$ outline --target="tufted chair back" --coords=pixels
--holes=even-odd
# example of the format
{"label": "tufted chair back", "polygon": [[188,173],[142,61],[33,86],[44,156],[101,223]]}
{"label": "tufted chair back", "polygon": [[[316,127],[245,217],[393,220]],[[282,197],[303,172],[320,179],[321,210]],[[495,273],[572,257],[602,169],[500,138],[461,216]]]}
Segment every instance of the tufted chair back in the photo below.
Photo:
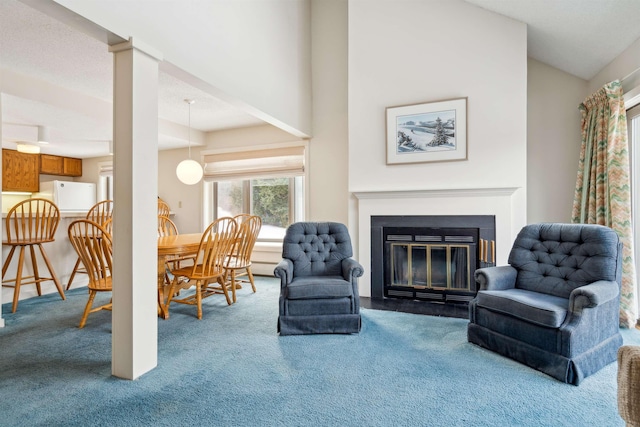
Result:
{"label": "tufted chair back", "polygon": [[283,257],[292,261],[294,277],[303,276],[342,276],[342,260],[353,256],[350,237],[347,228],[344,224],[332,222],[298,222],[289,226],[283,241]]}
{"label": "tufted chair back", "polygon": [[608,227],[590,224],[543,224],[526,225],[518,235],[509,256],[509,264],[517,270],[516,288],[538,292],[569,299],[571,291],[578,287],[600,280],[617,281],[620,285],[621,275],[621,265],[618,261],[622,253],[617,233]]}

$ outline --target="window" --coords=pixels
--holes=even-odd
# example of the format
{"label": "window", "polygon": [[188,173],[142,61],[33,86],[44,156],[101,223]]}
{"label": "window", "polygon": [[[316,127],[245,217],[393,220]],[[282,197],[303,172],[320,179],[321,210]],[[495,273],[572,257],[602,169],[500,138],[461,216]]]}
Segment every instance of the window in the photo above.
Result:
{"label": "window", "polygon": [[287,226],[294,222],[304,220],[305,192],[305,147],[300,145],[243,151],[210,153],[205,155],[204,218],[209,222],[221,217],[247,213],[262,217],[262,227],[258,241],[281,241],[284,236]]}
{"label": "window", "polygon": [[113,164],[110,160],[110,162],[102,162],[98,163],[99,173],[99,177],[97,189],[97,201],[109,200],[113,200]]}
{"label": "window", "polygon": [[281,241],[284,236],[286,228],[291,223],[303,219],[295,214],[303,210],[299,208],[304,204],[303,190],[303,177],[260,178],[248,180],[222,181],[213,183],[213,196],[214,206],[212,210],[215,214],[214,219],[226,216],[234,216],[241,213],[249,213],[260,216],[263,223],[259,237],[260,241]]}

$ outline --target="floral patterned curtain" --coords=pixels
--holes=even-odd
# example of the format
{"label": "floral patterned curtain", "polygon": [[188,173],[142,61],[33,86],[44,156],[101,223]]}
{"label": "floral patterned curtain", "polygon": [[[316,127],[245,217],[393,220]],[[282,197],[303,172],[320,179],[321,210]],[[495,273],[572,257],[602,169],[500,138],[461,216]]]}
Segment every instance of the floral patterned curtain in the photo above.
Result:
{"label": "floral patterned curtain", "polygon": [[631,196],[626,114],[621,83],[617,80],[608,84],[586,99],[579,107],[582,117],[582,144],[572,216],[573,223],[590,223],[608,226],[617,232],[623,245],[623,265],[620,310],[620,326],[625,327],[635,327],[637,316],[636,274],[635,269],[631,206]]}

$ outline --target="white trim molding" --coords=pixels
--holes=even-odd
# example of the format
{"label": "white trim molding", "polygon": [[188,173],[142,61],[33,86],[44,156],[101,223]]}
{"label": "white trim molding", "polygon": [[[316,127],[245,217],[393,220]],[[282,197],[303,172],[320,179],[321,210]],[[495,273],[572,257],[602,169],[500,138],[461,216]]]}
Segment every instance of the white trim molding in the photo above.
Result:
{"label": "white trim molding", "polygon": [[515,236],[524,224],[519,211],[517,202],[519,187],[502,187],[498,188],[473,188],[379,191],[353,191],[352,193],[358,200],[358,259],[366,271],[359,281],[360,296],[367,297],[371,295],[371,216],[436,215],[494,215],[496,220],[496,260],[498,265],[505,264]]}

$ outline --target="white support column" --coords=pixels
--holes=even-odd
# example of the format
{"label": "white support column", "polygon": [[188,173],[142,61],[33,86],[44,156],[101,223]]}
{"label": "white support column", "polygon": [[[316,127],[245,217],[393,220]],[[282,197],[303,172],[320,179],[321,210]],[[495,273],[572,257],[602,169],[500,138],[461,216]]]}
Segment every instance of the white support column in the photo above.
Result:
{"label": "white support column", "polygon": [[[2,135],[2,90],[1,92],[2,86],[1,82],[2,80],[1,73],[2,73],[0,70],[0,135]],[[0,282],[0,328],[5,326],[5,322],[2,316],[2,288]],[[2,234],[2,227],[0,227],[0,242],[4,237]],[[0,189],[2,185],[2,177],[0,173]],[[2,155],[0,150],[0,164],[2,164]],[[2,196],[0,192],[0,207],[2,204]]]}
{"label": "white support column", "polygon": [[112,375],[126,379],[135,379],[157,366],[157,227],[158,91],[158,62],[163,58],[152,50],[131,39],[127,42],[112,46],[108,49],[114,54],[113,129],[114,151],[114,250],[112,336]]}

